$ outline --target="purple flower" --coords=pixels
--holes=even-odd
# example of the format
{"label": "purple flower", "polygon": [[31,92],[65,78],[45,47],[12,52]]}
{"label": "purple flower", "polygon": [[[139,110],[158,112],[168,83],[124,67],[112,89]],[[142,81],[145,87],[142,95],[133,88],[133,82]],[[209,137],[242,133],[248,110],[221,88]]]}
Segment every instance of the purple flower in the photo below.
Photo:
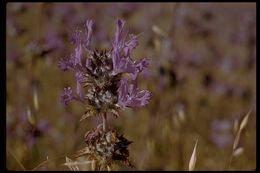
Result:
{"label": "purple flower", "polygon": [[42,118],[44,119],[39,119],[39,116],[36,120],[34,116],[31,116],[30,110],[28,107],[28,110],[24,111],[19,110],[15,111],[13,115],[17,115],[15,116],[11,116],[15,119],[12,119],[13,123],[12,124],[8,123],[7,126],[7,130],[9,130],[8,135],[13,135],[9,137],[13,137],[18,139],[21,139],[26,144],[28,148],[32,148],[36,143],[37,142],[37,138],[49,133],[51,129],[48,119]]}
{"label": "purple flower", "polygon": [[132,34],[128,35],[130,36],[130,40],[129,41],[125,43],[124,47],[124,51],[127,56],[130,56],[130,51],[131,51],[136,48],[137,45],[138,47],[138,43],[137,36],[136,36]]}
{"label": "purple flower", "polygon": [[232,129],[231,123],[229,121],[225,120],[214,120],[211,125],[212,132],[211,134],[211,138],[212,142],[220,148],[224,148],[232,144],[233,140],[233,136],[231,131]]}
{"label": "purple flower", "polygon": [[[80,101],[84,100],[82,98],[81,83],[83,80],[83,73],[85,69],[82,64],[83,53],[82,46],[84,44],[86,49],[90,51],[90,46],[92,34],[93,21],[91,20],[87,20],[86,23],[86,36],[85,38],[81,31],[77,30],[72,34],[71,38],[71,42],[76,46],[75,50],[75,54],[70,56],[69,58],[63,59],[59,61],[58,65],[61,70],[65,71],[69,69],[71,69],[75,71],[75,76],[77,84],[77,95],[79,96],[72,96],[72,89],[69,87],[64,89],[64,93],[61,97],[61,99],[63,103],[67,104],[74,99]],[[86,62],[86,67],[88,64],[88,59]]]}
{"label": "purple flower", "polygon": [[122,48],[123,44],[123,29],[125,22],[126,21],[121,20],[117,20],[117,24],[115,37],[113,43],[112,43],[114,51],[118,51]]}
{"label": "purple flower", "polygon": [[[72,101],[73,100],[83,103],[84,103],[85,100],[81,92],[81,85],[80,87],[78,83],[77,88],[77,94],[75,94],[71,93],[73,92],[71,88],[71,87],[64,88],[64,91],[60,98],[61,102],[66,105]],[[81,81],[80,77],[81,79],[81,74],[78,74],[76,78],[78,78],[78,81],[76,82],[80,82]]]}
{"label": "purple flower", "polygon": [[[25,141],[28,147],[31,148],[35,145],[37,141],[37,137],[39,137],[45,134],[49,133],[50,129],[50,127],[49,123],[47,119],[41,119],[41,120],[37,122],[35,127],[31,125],[30,126],[28,130],[25,134]],[[26,126],[28,122],[25,124],[24,125]]]}
{"label": "purple flower", "polygon": [[75,58],[74,65],[75,67],[78,63],[79,66],[82,66],[82,48],[80,43],[75,49]]}
{"label": "purple flower", "polygon": [[[130,53],[129,51],[136,46],[135,40],[136,39],[132,38],[132,41],[127,42],[128,46],[126,47],[125,47],[125,43],[123,37],[123,29],[125,22],[122,20],[117,20],[117,25],[116,30],[115,37],[112,44],[112,51],[113,69],[114,75],[124,72],[129,73],[134,73],[135,71],[135,67],[133,62],[131,58],[130,57]],[[125,48],[126,48],[125,51],[123,51],[124,49]]]}
{"label": "purple flower", "polygon": [[70,40],[72,44],[77,46],[83,43],[83,39],[82,32],[83,31],[78,30],[74,31],[70,37]]}
{"label": "purple flower", "polygon": [[126,73],[130,73],[134,74],[136,70],[135,67],[134,63],[133,62],[130,58],[131,57],[127,57],[119,56],[121,55],[117,52],[113,52],[115,53],[112,53],[113,57],[113,70],[115,75],[119,73],[125,72]]}
{"label": "purple flower", "polygon": [[[75,53],[68,58],[61,60],[59,63],[59,67],[63,70],[72,69],[75,73],[76,83],[77,87],[76,91],[76,95],[72,96],[72,88],[65,88],[62,98],[63,103],[67,104],[72,100],[84,101],[88,100],[93,107],[97,106],[98,107],[106,110],[108,106],[111,109],[117,102],[122,107],[131,107],[135,108],[145,106],[149,101],[151,96],[151,92],[144,90],[140,92],[137,88],[137,77],[149,64],[148,59],[144,58],[135,62],[131,58],[131,52],[138,44],[137,36],[130,34],[128,41],[125,41],[124,29],[125,21],[121,20],[117,20],[116,25],[116,31],[115,36],[112,42],[112,49],[109,51],[104,51],[92,50],[90,45],[92,37],[93,27],[93,20],[87,20],[85,27],[85,35],[80,31],[74,32],[71,39],[73,44],[75,45]],[[127,73],[132,77],[130,84],[123,78],[119,84],[120,79],[118,79],[120,73]],[[92,88],[86,91],[93,91],[93,93],[82,93],[82,83],[86,86]],[[85,65],[82,64],[83,48],[85,48],[87,55]],[[107,90],[112,87],[119,86],[118,93]],[[82,98],[83,95],[87,97]],[[111,93],[108,96],[107,93]],[[108,98],[110,99],[103,99]]]}
{"label": "purple flower", "polygon": [[138,74],[142,72],[144,69],[148,67],[149,63],[148,59],[146,58],[144,58],[136,62],[135,63],[135,72],[132,76],[133,80],[135,80],[137,78]]}
{"label": "purple flower", "polygon": [[81,87],[81,83],[83,80],[84,79],[83,74],[82,72],[76,72],[76,78],[77,90],[77,94],[80,96],[82,96]]}
{"label": "purple flower", "polygon": [[63,44],[62,41],[55,32],[50,30],[50,31],[47,32],[45,36],[45,40],[46,42],[45,44],[48,49],[61,49],[63,48]]}
{"label": "purple flower", "polygon": [[140,73],[143,69],[143,68],[148,66],[148,61],[145,59],[141,60],[140,62],[134,63],[132,59],[131,58],[130,54],[133,49],[135,49],[138,44],[137,36],[136,36],[132,34],[129,35],[130,39],[126,42],[124,42],[123,28],[125,23],[123,20],[117,20],[117,24],[115,37],[112,44],[112,49],[113,71],[115,75],[119,73],[132,73],[134,80],[137,76],[139,72]]}
{"label": "purple flower", "polygon": [[34,138],[32,134],[28,134],[25,138],[26,144],[30,150],[36,143],[36,139],[35,136]]}
{"label": "purple flower", "polygon": [[44,119],[40,120],[37,124],[37,128],[42,132],[46,132],[47,133],[50,129],[49,123],[47,119]]}
{"label": "purple flower", "polygon": [[72,89],[69,87],[65,88],[64,87],[64,92],[62,96],[61,95],[61,99],[62,103],[66,104],[66,105],[74,99],[74,96],[72,94]]}
{"label": "purple flower", "polygon": [[91,45],[90,47],[91,43],[92,36],[93,28],[92,30],[93,26],[93,21],[91,20],[87,20],[85,25],[87,36],[87,38],[85,42],[85,46],[87,50],[91,50]]}
{"label": "purple flower", "polygon": [[149,103],[149,101],[151,98],[151,92],[144,90],[139,91],[137,87],[137,81],[135,80],[132,81],[132,83],[128,84],[128,81],[125,79],[121,79],[120,84],[118,91],[119,92],[118,101],[118,105],[123,108],[128,107],[136,108],[144,106]]}
{"label": "purple flower", "polygon": [[93,29],[93,21],[91,20],[87,20],[85,26],[85,35],[83,35],[82,31],[78,30],[75,31],[72,35],[70,39],[73,44],[76,45],[76,46],[78,50],[80,46],[81,47],[84,43],[84,45],[87,50],[91,50],[90,44],[91,44],[92,35]]}
{"label": "purple flower", "polygon": [[58,67],[62,70],[65,71],[69,69],[72,69],[74,65],[74,61],[72,57],[67,57],[69,58],[65,58],[61,59],[58,63]]}
{"label": "purple flower", "polygon": [[93,23],[93,21],[91,20],[87,20],[85,26],[86,29],[85,32],[86,37],[85,38],[81,31],[77,30],[74,32],[71,38],[72,43],[76,46],[75,51],[75,60],[74,65],[79,64],[81,67],[82,65],[82,45],[84,44],[85,47],[87,51],[91,51],[91,42],[93,29],[92,31]]}
{"label": "purple flower", "polygon": [[161,78],[160,76],[159,81],[157,84],[157,90],[160,92],[163,90],[166,84],[166,79],[162,77]]}

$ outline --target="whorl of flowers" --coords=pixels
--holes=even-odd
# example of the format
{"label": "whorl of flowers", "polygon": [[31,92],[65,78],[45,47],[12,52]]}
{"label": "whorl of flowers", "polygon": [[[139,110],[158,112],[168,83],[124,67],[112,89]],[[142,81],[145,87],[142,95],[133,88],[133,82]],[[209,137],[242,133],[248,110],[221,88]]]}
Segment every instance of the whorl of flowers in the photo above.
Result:
{"label": "whorl of flowers", "polygon": [[[120,108],[130,107],[131,108],[136,108],[144,106],[148,103],[151,97],[151,93],[146,90],[139,90],[137,84],[137,77],[143,70],[143,69],[148,67],[148,60],[145,58],[135,61],[131,58],[131,53],[136,47],[138,45],[137,36],[130,34],[128,41],[123,31],[125,23],[123,20],[117,20],[116,31],[115,36],[111,44],[111,48],[108,50],[100,51],[91,49],[91,41],[93,30],[92,31],[93,24],[92,20],[87,20],[85,27],[85,33],[78,30],[73,33],[71,41],[75,46],[75,52],[65,59],[63,59],[58,63],[61,70],[73,70],[75,74],[76,84],[76,94],[70,87],[64,88],[64,93],[61,98],[63,103],[67,104],[73,100],[79,101],[80,102],[87,106],[86,114],[91,115],[98,115],[102,113],[111,112],[117,115],[116,110]],[[83,57],[83,51],[86,50],[86,57]]]}
{"label": "whorl of flowers", "polygon": [[87,157],[88,160],[93,160],[98,161],[95,166],[97,170],[104,170],[114,162],[112,161],[119,161],[126,165],[131,167],[133,166],[130,162],[128,157],[129,157],[128,145],[132,143],[132,142],[127,140],[123,135],[119,135],[115,130],[109,130],[105,132],[103,130],[101,127],[96,127],[98,128],[91,131],[90,131],[85,134],[85,142],[87,145],[84,149],[80,150],[76,155],[76,157],[80,157],[83,156]]}
{"label": "whorl of flowers", "polygon": [[[66,104],[67,104],[73,100],[83,103],[86,108],[85,114],[82,116],[81,121],[82,120],[90,116],[101,115],[103,119],[103,130],[102,134],[95,138],[94,143],[98,143],[104,141],[106,134],[117,134],[116,132],[108,131],[106,129],[106,114],[110,112],[117,117],[119,116],[118,109],[123,109],[127,107],[134,108],[138,108],[147,105],[151,97],[151,93],[146,90],[140,90],[137,85],[137,77],[149,64],[146,58],[134,61],[131,56],[132,51],[137,47],[138,43],[137,36],[130,34],[128,40],[124,30],[125,21],[121,20],[117,20],[116,25],[116,31],[111,43],[111,48],[107,50],[97,50],[92,48],[91,42],[93,30],[93,20],[87,20],[85,26],[85,32],[78,30],[73,33],[71,40],[75,47],[75,51],[68,58],[60,60],[59,67],[62,71],[70,70],[74,71],[76,82],[76,92],[73,91],[71,87],[64,88],[64,92],[61,97],[61,101]],[[116,139],[113,144],[108,144],[113,146],[108,157],[103,157],[104,153],[99,152],[97,148],[90,147],[94,144],[87,142],[87,148],[91,149],[92,158],[98,159],[100,164],[102,159],[106,158],[109,160],[116,160],[115,152],[124,151],[122,155],[124,163],[128,163],[128,152],[127,147],[130,143],[126,141],[127,145],[117,145],[118,142],[127,140],[121,136],[116,135]],[[105,163],[110,163],[110,161],[106,161]]]}

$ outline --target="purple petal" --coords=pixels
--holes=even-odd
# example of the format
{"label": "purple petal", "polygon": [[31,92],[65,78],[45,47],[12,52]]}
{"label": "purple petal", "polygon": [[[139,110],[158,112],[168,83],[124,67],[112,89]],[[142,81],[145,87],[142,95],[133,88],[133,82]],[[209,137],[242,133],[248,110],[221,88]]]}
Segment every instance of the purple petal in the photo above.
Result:
{"label": "purple petal", "polygon": [[134,75],[135,71],[135,67],[134,64],[130,58],[128,57],[126,58],[122,58],[120,59],[117,71],[120,73],[121,72],[129,73],[133,73]]}
{"label": "purple petal", "polygon": [[135,71],[135,67],[134,63],[130,57],[122,56],[117,52],[114,52],[112,53],[113,57],[112,55],[113,64],[113,68],[114,74],[117,74],[122,72],[127,73],[133,73],[134,75]]}
{"label": "purple petal", "polygon": [[146,90],[141,90],[143,91],[139,91],[139,93],[138,93],[136,98],[141,101],[141,102],[140,106],[144,106],[148,104],[150,100],[152,95],[150,91]]}
{"label": "purple petal", "polygon": [[119,70],[118,67],[119,69],[120,58],[119,53],[114,51],[113,49],[112,55],[113,69],[114,73],[117,74]]}
{"label": "purple petal", "polygon": [[[113,69],[114,73],[116,74],[120,72],[120,61],[122,57],[121,52],[123,41],[122,42],[123,38],[123,29],[125,22],[122,20],[117,20],[117,23],[115,37],[112,44],[113,49],[112,53]],[[121,65],[122,67],[122,63],[121,61]]]}
{"label": "purple petal", "polygon": [[113,68],[114,74],[117,74],[122,72],[127,73],[135,73],[135,66],[133,62],[130,57],[130,51],[136,47],[138,43],[137,38],[137,37],[132,34],[131,36],[130,34],[130,39],[129,41],[125,43],[124,41],[123,34],[123,29],[125,22],[122,20],[117,20],[117,24],[115,37],[112,44],[113,48],[112,52]]}
{"label": "purple petal", "polygon": [[144,106],[148,104],[151,98],[151,92],[150,92],[146,90],[141,90],[143,91],[139,91],[137,95],[133,95],[132,98],[130,95],[130,99],[128,101],[126,106],[134,108],[136,108]]}
{"label": "purple petal", "polygon": [[131,84],[129,86],[129,95],[136,95],[137,93],[137,80],[133,80]]}
{"label": "purple petal", "polygon": [[77,46],[81,44],[82,44],[82,39],[83,41],[82,37],[83,39],[82,35],[82,31],[78,30],[77,30],[73,32],[70,38],[70,40],[72,43],[73,44]]}
{"label": "purple petal", "polygon": [[93,21],[91,20],[87,20],[85,25],[87,32],[87,37],[85,42],[85,46],[88,50],[92,49],[90,47],[92,37],[93,27]]}
{"label": "purple petal", "polygon": [[146,58],[145,58],[141,59],[141,60],[136,62],[136,68],[141,72],[143,69],[148,67],[149,65],[149,60]]}
{"label": "purple petal", "polygon": [[127,80],[125,79],[121,79],[119,88],[118,89],[118,94],[119,92],[118,99],[118,105],[121,107],[125,107],[125,106],[127,99],[128,95]]}
{"label": "purple petal", "polygon": [[137,80],[131,81],[131,84],[128,84],[128,81],[125,79],[121,79],[119,88],[118,90],[119,94],[118,101],[118,105],[123,108],[128,107],[136,108],[144,106],[149,103],[149,101],[151,98],[151,92],[150,92],[146,90],[138,91],[137,84]]}
{"label": "purple petal", "polygon": [[138,43],[137,36],[136,36],[132,34],[130,34],[130,40],[129,41],[125,43],[125,47],[124,50],[125,54],[129,56],[130,55],[130,51],[131,51],[136,48],[137,45],[138,47]]}
{"label": "purple petal", "polygon": [[77,94],[80,96],[82,96],[81,86],[82,80],[83,82],[84,77],[82,72],[76,72],[75,78],[76,76],[77,90]]}
{"label": "purple petal", "polygon": [[135,63],[135,71],[132,76],[132,79],[135,80],[137,78],[138,74],[142,72],[144,69],[148,67],[149,63],[148,59],[146,58],[144,58],[140,60]]}
{"label": "purple petal", "polygon": [[114,49],[118,50],[118,49],[122,48],[119,46],[121,46],[123,37],[123,28],[125,23],[126,22],[120,19],[118,20],[117,21],[116,33],[115,36],[114,42],[113,46],[114,44]]}
{"label": "purple petal", "polygon": [[80,43],[75,49],[75,57],[74,66],[78,65],[77,64],[81,66],[82,66],[82,48]]}

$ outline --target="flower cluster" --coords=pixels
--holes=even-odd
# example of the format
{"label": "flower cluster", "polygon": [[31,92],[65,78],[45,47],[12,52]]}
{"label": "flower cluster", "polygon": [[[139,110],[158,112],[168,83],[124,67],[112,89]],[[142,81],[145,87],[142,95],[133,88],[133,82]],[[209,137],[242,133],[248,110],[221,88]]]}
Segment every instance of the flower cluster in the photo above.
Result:
{"label": "flower cluster", "polygon": [[[37,119],[31,114],[31,110],[29,109],[26,111],[15,110],[14,114],[12,112],[12,118],[8,118],[7,121],[7,125],[6,130],[7,136],[11,136],[13,138],[21,139],[21,141],[25,142],[25,143],[28,148],[28,149],[32,149],[37,142],[37,139],[42,136],[49,135],[51,128],[50,124],[48,120],[44,118],[42,119]],[[20,116],[15,116],[13,115],[18,114]]]}
{"label": "flower cluster", "polygon": [[[83,103],[86,108],[85,114],[82,116],[81,121],[82,120],[90,116],[102,115],[103,121],[103,130],[100,132],[89,132],[86,138],[86,148],[91,158],[97,161],[99,165],[110,165],[112,160],[121,160],[129,166],[127,145],[131,143],[122,136],[120,136],[114,131],[106,131],[106,114],[110,112],[117,117],[119,116],[118,110],[128,107],[133,108],[138,108],[147,105],[151,97],[151,93],[146,90],[140,90],[137,85],[137,77],[149,64],[148,59],[145,58],[135,61],[131,58],[131,53],[138,46],[137,36],[130,34],[128,40],[124,31],[125,22],[122,20],[117,20],[116,25],[116,32],[111,44],[111,48],[107,50],[100,50],[92,49],[91,41],[93,30],[93,20],[87,20],[85,26],[85,32],[78,30],[74,32],[71,38],[72,43],[75,45],[75,52],[67,58],[63,59],[59,62],[60,69],[64,71],[69,70],[73,70],[75,73],[76,85],[76,92],[73,92],[71,87],[64,88],[64,92],[60,100],[65,104],[67,104],[73,100]],[[108,135],[114,135],[116,139],[108,141]]]}
{"label": "flower cluster", "polygon": [[[64,89],[64,93],[61,98],[64,103],[67,104],[71,101],[74,100],[81,102],[87,106],[87,113],[91,112],[95,115],[106,112],[114,112],[118,109],[127,107],[136,108],[144,106],[148,103],[151,97],[151,93],[146,90],[139,90],[137,84],[137,78],[144,68],[147,68],[149,63],[148,59],[144,58],[135,62],[131,56],[131,52],[138,46],[137,36],[130,34],[128,41],[123,31],[125,23],[123,20],[117,20],[116,33],[109,50],[100,51],[91,49],[91,41],[93,30],[93,24],[92,20],[87,20],[85,27],[85,33],[78,30],[73,33],[71,40],[75,47],[75,52],[67,58],[60,61],[59,64],[60,69],[65,70],[73,70],[75,73],[77,88],[75,94],[70,87]],[[86,51],[86,58],[83,58],[84,50]]]}
{"label": "flower cluster", "polygon": [[129,160],[129,156],[128,145],[132,143],[132,142],[123,137],[123,135],[119,135],[116,131],[112,130],[110,130],[106,132],[104,132],[102,128],[100,126],[95,129],[86,133],[85,136],[85,142],[87,145],[84,149],[80,150],[76,156],[77,157],[85,156],[89,160],[95,160],[97,161],[95,167],[99,170],[103,170],[107,168],[107,166],[111,166],[112,162],[117,160],[128,166],[132,167],[132,165]]}

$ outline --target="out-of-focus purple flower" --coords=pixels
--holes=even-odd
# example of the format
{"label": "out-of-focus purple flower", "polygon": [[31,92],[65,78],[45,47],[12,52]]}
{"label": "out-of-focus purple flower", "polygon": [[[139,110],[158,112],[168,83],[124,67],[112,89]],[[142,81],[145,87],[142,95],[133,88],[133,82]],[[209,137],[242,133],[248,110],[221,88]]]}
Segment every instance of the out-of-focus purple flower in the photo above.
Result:
{"label": "out-of-focus purple flower", "polygon": [[135,80],[131,82],[133,83],[128,84],[128,81],[125,79],[121,79],[120,84],[118,91],[119,92],[118,101],[118,105],[123,108],[128,107],[136,108],[144,106],[149,103],[150,97],[151,99],[151,94],[149,91],[145,90],[143,90],[139,91],[137,87],[137,81]]}
{"label": "out-of-focus purple flower", "polygon": [[27,146],[29,148],[33,147],[37,141],[37,137],[39,137],[44,135],[50,132],[51,128],[47,119],[41,119],[37,118],[37,121],[31,114],[30,109],[29,109],[25,111],[18,110],[12,113],[11,117],[13,118],[11,122],[7,123],[8,136],[18,139],[22,140]]}
{"label": "out-of-focus purple flower", "polygon": [[18,120],[20,123],[21,124],[26,124],[28,121],[28,114],[27,116],[28,112],[23,111],[23,113],[22,111],[20,116],[18,116]]}
{"label": "out-of-focus purple flower", "polygon": [[223,96],[226,92],[227,90],[227,86],[224,84],[215,82],[210,85],[210,90],[211,90],[213,94],[215,94],[219,96]]}
{"label": "out-of-focus purple flower", "polygon": [[[60,21],[67,26],[71,26],[72,27],[76,26],[80,22],[80,18],[78,16],[79,14],[77,13],[76,6],[77,6],[76,4],[68,3],[54,3],[51,9],[50,13],[51,17],[61,19],[58,21]],[[67,28],[65,28],[63,29],[68,31]]]}
{"label": "out-of-focus purple flower", "polygon": [[7,51],[7,60],[9,60],[13,62],[18,62],[20,56],[18,52],[14,49],[10,50],[9,48]]}
{"label": "out-of-focus purple flower", "polygon": [[96,32],[96,37],[99,42],[100,42],[106,39],[106,35],[103,29],[98,29]]}
{"label": "out-of-focus purple flower", "polygon": [[70,37],[70,40],[72,44],[77,46],[83,43],[83,40],[82,31],[78,30],[75,30]]}
{"label": "out-of-focus purple flower", "polygon": [[212,142],[215,144],[220,148],[224,148],[232,144],[233,142],[233,136],[231,131],[232,129],[231,123],[229,121],[223,120],[214,120],[211,125],[212,132],[211,137]]}
{"label": "out-of-focus purple flower", "polygon": [[66,104],[66,105],[74,99],[74,96],[72,95],[72,91],[71,87],[66,87],[68,88],[64,88],[64,92],[62,96],[61,95],[61,99],[62,103]]}
{"label": "out-of-focus purple flower", "polygon": [[26,126],[30,125],[29,126],[28,130],[27,128],[28,132],[27,130],[25,134],[26,143],[29,148],[31,148],[35,145],[37,141],[37,137],[42,136],[44,134],[45,134],[49,133],[50,129],[50,127],[49,123],[47,119],[43,119],[39,120],[35,125],[28,124],[28,122],[25,122],[27,123],[22,125]]}
{"label": "out-of-focus purple flower", "polygon": [[67,17],[67,19],[71,18],[72,13],[73,15],[74,5],[66,3],[55,3],[53,7],[53,11],[54,11],[56,15],[61,16],[65,18]]}
{"label": "out-of-focus purple flower", "polygon": [[138,3],[114,3],[110,5],[114,8],[111,9],[114,9],[115,8],[120,10],[124,12],[124,11],[131,12],[134,10],[135,10],[140,6],[142,5]]}
{"label": "out-of-focus purple flower", "polygon": [[72,57],[67,57],[69,58],[65,58],[61,59],[58,63],[58,66],[61,70],[65,71],[69,69],[72,69],[74,65],[74,59],[73,61]]}
{"label": "out-of-focus purple flower", "polygon": [[49,123],[47,119],[41,119],[37,124],[37,128],[42,132],[48,133],[50,129],[50,127]]}
{"label": "out-of-focus purple flower", "polygon": [[166,84],[166,78],[162,77],[161,78],[160,76],[159,81],[157,84],[157,89],[159,92],[163,90]]}
{"label": "out-of-focus purple flower", "polygon": [[54,31],[48,31],[45,36],[45,45],[47,49],[61,49],[63,48],[63,44],[62,41]]}
{"label": "out-of-focus purple flower", "polygon": [[68,113],[70,114],[65,114],[64,117],[64,119],[63,119],[65,123],[72,123],[73,124],[77,122],[76,116],[72,114]]}
{"label": "out-of-focus purple flower", "polygon": [[29,149],[30,149],[34,146],[36,142],[36,138],[32,137],[34,136],[30,134],[28,134],[25,138],[26,143]]}

